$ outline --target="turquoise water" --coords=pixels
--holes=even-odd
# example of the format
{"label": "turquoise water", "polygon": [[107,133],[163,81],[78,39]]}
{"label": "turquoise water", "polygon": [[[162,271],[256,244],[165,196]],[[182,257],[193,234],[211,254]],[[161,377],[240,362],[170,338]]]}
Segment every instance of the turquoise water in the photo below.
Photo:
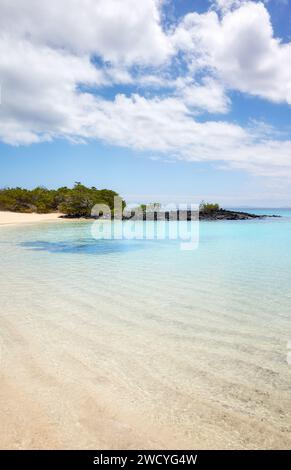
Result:
{"label": "turquoise water", "polygon": [[255,214],[260,215],[278,215],[285,218],[290,218],[291,216],[291,208],[280,209],[276,208],[251,208],[253,209],[247,208],[237,208],[237,210],[241,210],[246,212]]}
{"label": "turquoise water", "polygon": [[[62,222],[0,228],[1,283],[0,288],[0,308],[2,319],[2,363],[19,371],[23,381],[30,379],[34,385],[39,407],[51,405],[45,412],[51,417],[65,412],[56,404],[57,385],[48,385],[26,369],[28,361],[21,363],[21,344],[26,344],[41,370],[48,370],[51,377],[65,378],[70,385],[65,404],[72,417],[70,442],[93,448],[94,435],[101,446],[130,446],[124,435],[131,436],[127,427],[128,419],[139,436],[150,435],[149,445],[169,447],[173,442],[179,447],[268,448],[287,448],[291,446],[290,428],[291,408],[291,366],[287,361],[287,343],[291,338],[291,211],[268,211],[283,218],[245,221],[200,222],[200,240],[198,250],[181,252],[179,242],[174,240],[92,240],[90,222]],[[103,443],[98,441],[98,429],[92,423],[92,409],[82,421],[77,411],[85,390],[90,390],[90,400],[101,404],[118,424]],[[18,344],[17,354],[10,355],[14,342]],[[55,425],[57,429],[64,425],[61,417]],[[134,433],[131,440],[138,445],[138,438]],[[87,438],[89,425],[91,438]],[[81,422],[81,428],[74,425]]]}

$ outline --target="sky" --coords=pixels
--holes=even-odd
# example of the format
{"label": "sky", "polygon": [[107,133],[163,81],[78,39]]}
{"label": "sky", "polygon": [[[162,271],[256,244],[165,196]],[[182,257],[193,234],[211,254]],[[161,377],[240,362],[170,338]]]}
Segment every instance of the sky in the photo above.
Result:
{"label": "sky", "polygon": [[90,186],[114,189],[130,202],[189,202],[198,203],[202,200],[217,202],[226,207],[291,207],[291,0],[252,1],[234,0],[53,0],[46,2],[35,0],[0,0],[0,187],[13,186],[34,187],[40,185],[49,187],[72,186],[76,180]]}

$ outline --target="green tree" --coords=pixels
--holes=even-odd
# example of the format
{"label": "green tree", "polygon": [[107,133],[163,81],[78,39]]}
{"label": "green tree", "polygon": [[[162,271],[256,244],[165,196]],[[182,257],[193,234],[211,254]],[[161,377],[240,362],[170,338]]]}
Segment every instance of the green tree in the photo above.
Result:
{"label": "green tree", "polygon": [[215,212],[219,210],[220,210],[220,208],[219,204],[215,203],[208,203],[204,201],[202,201],[199,206],[200,212],[202,212],[208,214]]}
{"label": "green tree", "polygon": [[[114,206],[114,197],[120,197],[117,193],[111,190],[105,189],[99,190],[95,187],[88,188],[77,181],[73,188],[63,187],[54,190],[50,190],[44,187],[37,187],[32,190],[20,188],[4,188],[0,190],[0,210],[14,211],[19,212],[35,212],[42,213],[55,212],[59,210],[65,214],[77,217],[87,217],[91,215],[91,210],[95,204],[104,204],[108,206],[113,213]],[[120,198],[122,208],[125,208],[125,202]]]}

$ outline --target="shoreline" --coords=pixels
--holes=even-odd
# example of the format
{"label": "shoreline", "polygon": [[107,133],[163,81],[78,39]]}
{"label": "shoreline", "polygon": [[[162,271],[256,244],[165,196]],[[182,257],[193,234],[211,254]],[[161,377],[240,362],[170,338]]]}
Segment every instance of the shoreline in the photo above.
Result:
{"label": "shoreline", "polygon": [[[56,221],[78,221],[98,220],[93,217],[73,217],[67,216],[59,212],[42,214],[34,213],[23,213],[7,211],[0,211],[0,226],[6,226],[28,224]],[[235,220],[262,219],[268,217],[279,217],[281,216],[269,215],[257,215],[236,211],[220,210],[212,214],[206,214],[200,213],[199,221]],[[159,213],[147,214],[148,218],[147,220],[176,220],[172,217],[172,213]],[[143,220],[144,217],[134,216],[132,217],[124,217],[123,220]],[[183,215],[187,221],[194,220],[190,211],[188,211],[189,213]],[[101,217],[100,220],[106,220]],[[164,219],[161,219],[161,214]]]}
{"label": "shoreline", "polygon": [[58,221],[56,220],[62,221],[67,219],[60,217],[64,214],[58,213],[41,214],[33,213],[22,213],[6,211],[0,211],[0,227],[3,226],[19,225],[24,224],[39,223],[51,221]]}

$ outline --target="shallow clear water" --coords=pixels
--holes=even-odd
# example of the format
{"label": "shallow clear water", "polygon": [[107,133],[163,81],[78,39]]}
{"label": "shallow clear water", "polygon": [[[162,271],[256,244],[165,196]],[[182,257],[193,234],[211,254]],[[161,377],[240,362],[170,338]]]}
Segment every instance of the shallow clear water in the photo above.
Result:
{"label": "shallow clear water", "polygon": [[[200,242],[197,251],[181,251],[178,241],[116,240],[92,240],[90,222],[49,223],[0,228],[0,247],[1,269],[0,298],[2,341],[2,367],[11,381],[14,367],[21,387],[29,394],[30,383],[40,409],[52,420],[68,409],[70,416],[59,418],[52,428],[51,445],[58,447],[60,439],[63,446],[113,447],[117,446],[187,447],[286,448],[291,446],[290,428],[291,408],[291,366],[287,362],[287,341],[291,339],[291,212],[283,211],[283,218],[245,221],[204,222],[200,224]],[[99,406],[114,424],[108,436],[99,435],[102,416]],[[33,447],[30,435],[23,431],[26,440],[19,444]],[[70,427],[70,437],[63,436],[65,427]],[[36,363],[33,372],[28,364],[32,360]]]}

